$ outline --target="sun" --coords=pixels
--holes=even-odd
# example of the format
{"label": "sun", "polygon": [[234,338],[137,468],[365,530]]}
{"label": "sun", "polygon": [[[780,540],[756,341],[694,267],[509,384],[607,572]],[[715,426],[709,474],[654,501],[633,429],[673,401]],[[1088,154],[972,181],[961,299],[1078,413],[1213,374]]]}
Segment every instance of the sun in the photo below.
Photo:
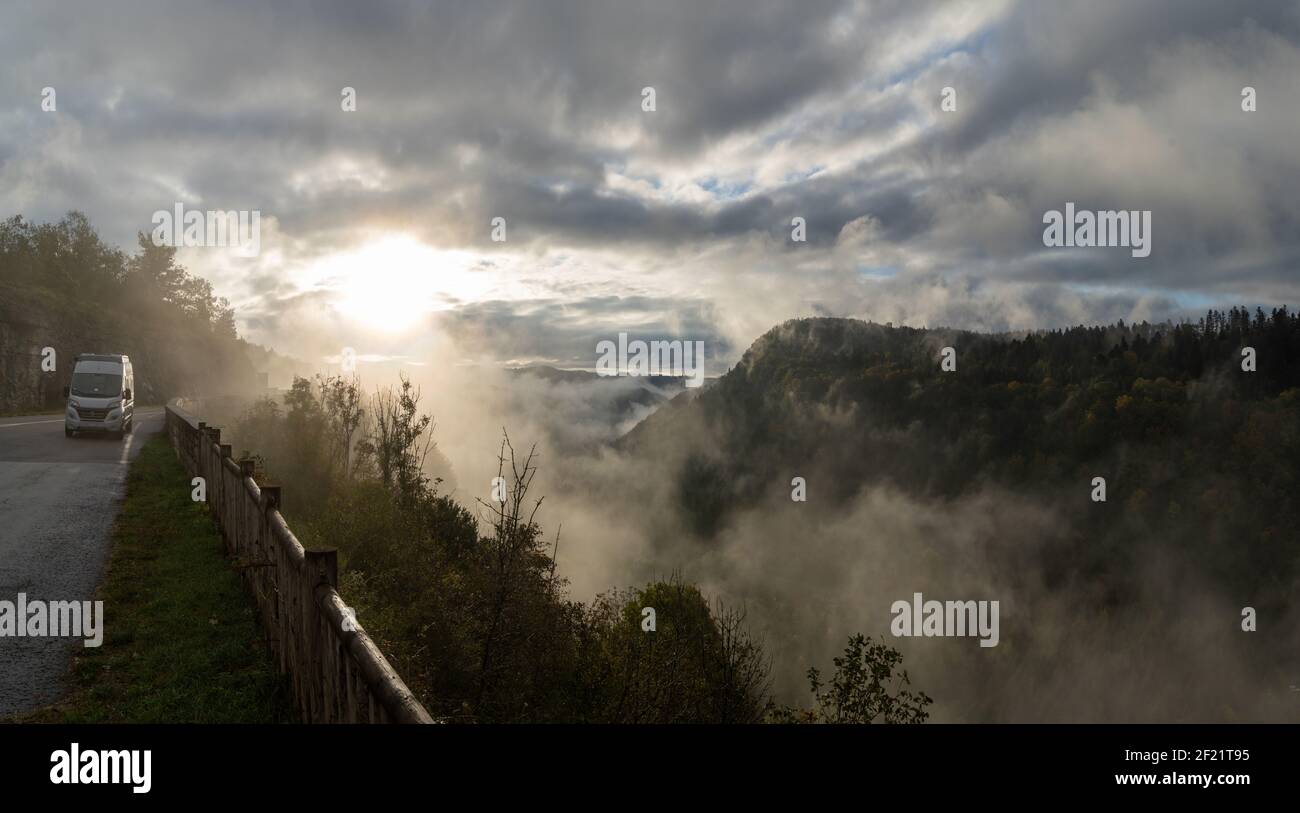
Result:
{"label": "sun", "polygon": [[430,314],[459,302],[477,300],[492,288],[492,274],[474,267],[480,258],[470,252],[436,249],[406,234],[393,234],[379,238],[356,249],[334,255],[319,262],[314,275],[332,294],[331,301],[338,311],[371,329],[391,333],[406,331],[418,325]]}

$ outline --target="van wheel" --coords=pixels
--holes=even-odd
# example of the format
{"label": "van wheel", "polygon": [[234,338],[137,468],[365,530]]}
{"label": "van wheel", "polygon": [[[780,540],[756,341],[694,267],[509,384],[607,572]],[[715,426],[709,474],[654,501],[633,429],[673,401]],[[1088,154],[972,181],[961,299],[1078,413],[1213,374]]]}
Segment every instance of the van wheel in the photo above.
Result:
{"label": "van wheel", "polygon": [[124,431],[118,430],[120,431],[113,432],[111,436],[114,440],[121,441],[125,435]]}

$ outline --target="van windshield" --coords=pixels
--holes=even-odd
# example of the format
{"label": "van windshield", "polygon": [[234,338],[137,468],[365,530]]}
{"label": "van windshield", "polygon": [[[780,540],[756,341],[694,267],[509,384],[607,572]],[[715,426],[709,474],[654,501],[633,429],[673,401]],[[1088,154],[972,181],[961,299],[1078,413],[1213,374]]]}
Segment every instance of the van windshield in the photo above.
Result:
{"label": "van windshield", "polygon": [[122,394],[122,375],[118,373],[108,373],[74,372],[71,383],[70,392],[72,396],[95,397],[112,397]]}

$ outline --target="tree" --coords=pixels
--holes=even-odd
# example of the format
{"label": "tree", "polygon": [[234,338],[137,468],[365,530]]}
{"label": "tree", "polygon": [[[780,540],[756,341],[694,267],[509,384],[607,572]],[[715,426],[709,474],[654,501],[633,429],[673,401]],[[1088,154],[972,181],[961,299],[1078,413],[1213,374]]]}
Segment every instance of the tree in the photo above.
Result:
{"label": "tree", "polygon": [[352,473],[351,460],[354,437],[366,412],[361,407],[361,391],[359,381],[354,377],[350,380],[339,377],[317,378],[320,396],[330,427],[334,457],[341,465],[344,478],[351,479]]}
{"label": "tree", "polygon": [[434,424],[431,416],[418,414],[420,392],[404,374],[400,378],[400,389],[377,390],[371,405],[371,424],[369,432],[358,448],[359,457],[367,463],[375,466],[384,485],[394,490],[405,505],[415,505],[427,481],[422,467],[433,446],[432,432]]}
{"label": "tree", "polygon": [[808,678],[815,703],[813,709],[799,710],[786,708],[774,711],[773,717],[775,722],[810,722],[864,724],[876,722],[889,723],[923,723],[930,715],[925,709],[933,701],[924,692],[914,693],[904,688],[911,683],[907,672],[901,669],[902,654],[885,643],[869,642],[862,634],[851,636],[842,656],[834,658],[835,673],[828,686],[822,683],[820,672],[815,667],[808,670]]}
{"label": "tree", "polygon": [[128,274],[131,282],[140,286],[148,297],[170,304],[179,304],[181,290],[187,276],[186,271],[175,263],[176,247],[165,245],[161,246],[155,245],[148,235],[141,232],[138,236],[139,253],[131,259],[128,265]]}
{"label": "tree", "polygon": [[537,473],[535,446],[520,461],[505,430],[498,459],[498,482],[502,483],[499,500],[478,503],[488,511],[492,533],[482,539],[480,548],[481,580],[475,603],[479,621],[480,669],[474,708],[490,713],[490,706],[502,704],[504,682],[518,679],[519,656],[528,656],[527,647],[555,634],[554,624],[546,624],[546,609],[559,603],[554,559],[547,555],[541,530],[535,519],[544,499],[538,498],[528,508],[528,492]]}
{"label": "tree", "polygon": [[[634,591],[616,591],[600,596],[588,609],[582,635],[579,719],[591,722],[628,723],[752,723],[761,721],[768,702],[770,664],[760,645],[745,632],[743,612],[733,611],[718,603],[715,612],[698,588],[674,576],[667,581],[653,583]],[[647,629],[645,610],[654,610],[654,630]]]}

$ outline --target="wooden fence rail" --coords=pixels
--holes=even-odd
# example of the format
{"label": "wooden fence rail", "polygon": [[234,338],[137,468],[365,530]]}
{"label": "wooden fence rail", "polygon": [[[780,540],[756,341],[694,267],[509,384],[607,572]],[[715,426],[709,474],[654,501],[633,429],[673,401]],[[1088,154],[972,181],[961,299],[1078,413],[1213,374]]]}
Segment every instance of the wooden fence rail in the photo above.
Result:
{"label": "wooden fence rail", "polygon": [[232,461],[231,446],[220,442],[220,430],[198,421],[179,406],[169,405],[166,410],[166,432],[189,475],[205,478],[208,507],[223,536],[228,554],[234,559],[259,608],[268,641],[282,673],[290,675],[296,702],[305,722],[433,723],[432,719],[359,624],[337,592],[337,551],[304,549],[280,513],[281,488],[253,481],[253,460]]}

